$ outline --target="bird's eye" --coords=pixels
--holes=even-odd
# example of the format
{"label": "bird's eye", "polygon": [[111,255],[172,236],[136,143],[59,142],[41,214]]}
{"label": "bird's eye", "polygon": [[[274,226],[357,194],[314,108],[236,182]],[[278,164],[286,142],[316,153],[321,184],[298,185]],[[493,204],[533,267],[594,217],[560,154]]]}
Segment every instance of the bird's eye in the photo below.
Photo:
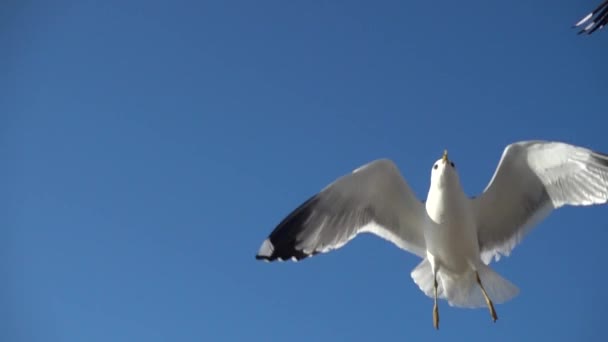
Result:
{"label": "bird's eye", "polygon": [[452,162],[449,164],[454,168],[455,168],[455,164]]}
{"label": "bird's eye", "polygon": [[436,169],[438,168],[438,164],[435,164],[433,168]]}

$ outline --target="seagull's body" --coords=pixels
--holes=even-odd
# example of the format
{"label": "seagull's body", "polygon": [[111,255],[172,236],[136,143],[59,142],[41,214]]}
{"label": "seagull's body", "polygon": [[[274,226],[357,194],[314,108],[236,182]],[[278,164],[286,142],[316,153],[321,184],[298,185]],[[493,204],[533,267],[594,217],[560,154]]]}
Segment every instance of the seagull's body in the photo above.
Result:
{"label": "seagull's body", "polygon": [[262,244],[256,257],[267,261],[292,259],[296,260],[341,247],[359,233],[366,232],[373,233],[422,258],[421,262],[411,273],[413,280],[426,295],[434,299],[433,317],[436,329],[439,322],[437,298],[446,299],[450,305],[473,308],[487,306],[494,321],[498,318],[493,303],[502,303],[518,295],[518,289],[487,266],[493,258],[508,255],[528,230],[545,217],[554,209],[566,205],[585,205],[605,203],[608,199],[608,156],[584,148],[557,142],[525,141],[507,146],[491,181],[480,196],[471,199],[463,190],[454,163],[449,160],[446,152],[432,167],[429,191],[425,203],[417,199],[393,162],[385,159],[371,162],[340,178],[304,203],[282,221]]}

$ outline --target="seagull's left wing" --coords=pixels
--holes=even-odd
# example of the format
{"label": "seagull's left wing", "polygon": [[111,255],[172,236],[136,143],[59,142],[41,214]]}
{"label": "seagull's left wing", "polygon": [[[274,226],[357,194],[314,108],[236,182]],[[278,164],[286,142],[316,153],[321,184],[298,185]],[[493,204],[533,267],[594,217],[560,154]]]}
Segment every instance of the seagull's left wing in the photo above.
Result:
{"label": "seagull's left wing", "polygon": [[255,258],[269,261],[290,259],[297,260],[339,248],[360,233],[367,232],[375,234],[394,243],[399,247],[424,258],[426,252],[423,227],[426,222],[426,212],[423,204],[416,197],[392,161],[384,159],[372,162],[338,179],[297,208],[280,223],[263,243]]}
{"label": "seagull's left wing", "polygon": [[501,255],[509,255],[511,251],[531,228],[550,213],[554,209],[566,205],[590,205],[608,202],[608,156],[580,147],[558,142],[524,141],[507,146],[492,179],[482,195],[471,201],[476,214],[479,244],[484,262],[489,263],[494,256],[497,260]]}

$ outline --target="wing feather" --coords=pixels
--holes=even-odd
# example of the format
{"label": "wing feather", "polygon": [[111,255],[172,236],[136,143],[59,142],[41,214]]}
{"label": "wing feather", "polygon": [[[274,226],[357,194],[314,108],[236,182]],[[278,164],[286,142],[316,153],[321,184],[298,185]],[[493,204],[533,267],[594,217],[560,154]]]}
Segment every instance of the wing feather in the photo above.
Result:
{"label": "wing feather", "polygon": [[591,12],[574,25],[574,27],[578,27],[584,24],[588,23],[583,29],[578,32],[580,34],[584,33],[591,34],[596,31],[601,29],[608,24],[608,0],[605,0],[599,5]]}
{"label": "wing feather", "polygon": [[366,232],[375,234],[394,243],[401,248],[423,257],[426,251],[424,239],[423,225],[426,217],[424,206],[416,197],[392,161],[384,159],[372,162],[340,178],[306,201],[280,222],[261,246],[255,258],[269,261],[293,259],[297,260],[341,247],[360,233]]}
{"label": "wing feather", "polygon": [[501,255],[509,255],[512,249],[522,240],[526,233],[555,209],[565,205],[589,205],[606,203],[608,199],[608,156],[580,147],[558,142],[534,141],[525,141],[509,145],[505,149],[494,175],[482,195],[472,200],[477,220],[478,238],[483,260],[488,264],[494,256],[497,261]]}

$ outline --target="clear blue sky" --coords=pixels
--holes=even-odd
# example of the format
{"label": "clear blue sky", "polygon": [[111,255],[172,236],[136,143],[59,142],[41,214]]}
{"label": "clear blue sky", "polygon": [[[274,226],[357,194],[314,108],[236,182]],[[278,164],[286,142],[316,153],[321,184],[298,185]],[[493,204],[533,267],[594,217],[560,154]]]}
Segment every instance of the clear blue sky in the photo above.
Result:
{"label": "clear blue sky", "polygon": [[486,187],[504,147],[512,141],[537,138],[567,141],[608,153],[607,125],[608,71],[608,31],[582,37],[569,27],[595,6],[600,0],[514,1],[463,0],[353,1],[64,1],[44,2],[13,0],[0,4],[0,275],[0,340],[7,341],[421,341],[425,340],[508,341],[544,338],[555,340],[600,340],[605,334],[608,226],[608,207],[560,209],[535,229],[510,257],[493,265],[502,275],[520,287],[521,295],[498,308],[499,322],[492,324],[487,310],[454,309],[441,301],[441,331],[432,328],[432,301],[415,286],[409,274],[420,260],[375,237],[362,235],[342,249],[298,263],[269,264],[253,260],[258,247],[283,216],[335,178],[375,158],[393,158],[418,196],[426,198],[431,166],[446,147],[459,168],[465,188],[472,196]]}

